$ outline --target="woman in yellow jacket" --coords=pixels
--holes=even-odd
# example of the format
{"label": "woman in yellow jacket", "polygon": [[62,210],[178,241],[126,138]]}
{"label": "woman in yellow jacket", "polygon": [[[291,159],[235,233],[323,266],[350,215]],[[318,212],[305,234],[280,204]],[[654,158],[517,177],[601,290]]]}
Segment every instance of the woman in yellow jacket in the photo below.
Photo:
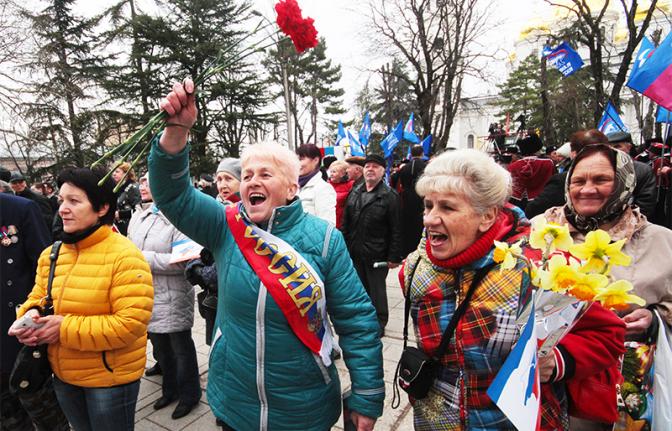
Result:
{"label": "woman in yellow jacket", "polygon": [[19,318],[26,313],[34,314],[33,320],[42,325],[39,329],[16,330],[10,333],[26,345],[49,344],[49,360],[55,375],[54,386],[58,400],[71,425],[78,431],[95,430],[133,430],[135,406],[146,359],[147,327],[152,312],[153,296],[151,273],[143,255],[131,241],[111,229],[116,203],[112,179],[97,187],[104,173],[84,168],[64,170],[59,176],[59,213],[63,220],[64,232],[63,244],[58,257],[52,289],[54,304],[54,316],[38,317],[36,309],[45,296],[50,264],[49,259],[50,248],[46,249],[39,258],[35,286],[18,313]]}

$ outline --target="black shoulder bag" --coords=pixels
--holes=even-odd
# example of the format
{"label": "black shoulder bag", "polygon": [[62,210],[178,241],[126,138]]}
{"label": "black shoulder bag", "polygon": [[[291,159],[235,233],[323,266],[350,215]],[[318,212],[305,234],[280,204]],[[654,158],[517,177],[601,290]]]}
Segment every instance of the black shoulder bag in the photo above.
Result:
{"label": "black shoulder bag", "polygon": [[481,282],[493,265],[486,266],[476,272],[465,297],[454,313],[442,336],[441,343],[432,356],[415,347],[407,346],[408,336],[408,327],[411,303],[410,298],[410,291],[414,273],[420,261],[414,267],[409,279],[408,288],[405,297],[405,311],[403,337],[404,341],[402,354],[395,373],[393,392],[392,408],[397,408],[400,403],[399,387],[415,399],[422,399],[426,397],[436,377],[438,367],[459,322],[468,307],[477,285]]}
{"label": "black shoulder bag", "polygon": [[[48,359],[47,350],[49,345],[45,344],[34,346],[30,346],[24,345],[19,352],[14,364],[10,377],[9,385],[12,394],[20,397],[24,395],[35,393],[42,388],[52,375],[52,371]],[[39,310],[42,316],[53,315],[53,301],[51,293],[57,259],[62,241],[56,241],[52,246],[50,257],[50,268],[46,292],[43,309]]]}

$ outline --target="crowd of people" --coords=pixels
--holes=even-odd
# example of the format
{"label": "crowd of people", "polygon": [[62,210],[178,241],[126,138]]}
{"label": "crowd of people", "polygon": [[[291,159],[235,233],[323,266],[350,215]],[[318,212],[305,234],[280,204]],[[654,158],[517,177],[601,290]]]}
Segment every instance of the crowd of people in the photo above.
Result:
{"label": "crowd of people", "polygon": [[[76,430],[132,429],[142,373],[163,375],[161,396],[152,407],[159,410],[176,402],[173,419],[188,415],[202,398],[193,333],[195,303],[206,324],[206,342],[210,347],[207,394],[209,404],[222,430],[328,430],[338,421],[344,403],[356,430],[372,430],[382,413],[386,394],[383,373],[382,339],[389,319],[386,278],[397,266],[419,350],[434,355],[454,315],[457,319],[427,397],[412,400],[415,430],[508,430],[514,427],[485,392],[521,336],[517,320],[530,301],[535,288],[522,259],[506,269],[494,259],[495,243],[514,244],[529,237],[534,216],[568,227],[576,244],[600,228],[616,240],[627,239],[624,251],[634,260],[631,266],[612,268],[614,277],[630,281],[646,305],[613,312],[595,303],[549,355],[539,359],[541,387],[541,430],[608,430],[613,425],[575,413],[569,388],[600,375],[617,376],[626,340],[651,342],[661,330],[653,314],[658,311],[668,326],[672,321],[672,268],[666,261],[672,251],[672,233],[665,224],[670,167],[659,160],[667,154],[653,143],[644,157],[634,153],[630,134],[605,135],[596,130],[580,130],[569,137],[571,151],[567,160],[548,150],[534,133],[518,141],[518,154],[506,163],[478,150],[450,150],[426,160],[421,146],[411,148],[411,158],[396,168],[386,182],[386,160],[375,154],[341,160],[325,159],[316,145],[302,145],[295,153],[277,144],[249,145],[239,158],[222,159],[213,175],[203,175],[195,188],[189,168],[189,131],[197,118],[193,82],[176,84],[160,105],[168,115],[167,127],[152,143],[147,173],[138,180],[128,164],[122,164],[98,187],[105,173],[87,168],[65,169],[53,187],[34,193],[18,173],[5,178],[14,193],[0,194],[2,239],[2,430],[47,429],[9,386],[10,373],[21,346],[47,345],[53,389],[66,421]],[[200,256],[184,262],[173,259],[175,246],[190,240],[203,246]],[[342,399],[336,362],[342,360],[350,375],[351,391]],[[40,315],[44,296],[53,296],[53,315]],[[19,328],[12,323],[27,314],[36,326]],[[145,370],[147,341],[157,364]],[[51,266],[52,241],[63,242]]]}

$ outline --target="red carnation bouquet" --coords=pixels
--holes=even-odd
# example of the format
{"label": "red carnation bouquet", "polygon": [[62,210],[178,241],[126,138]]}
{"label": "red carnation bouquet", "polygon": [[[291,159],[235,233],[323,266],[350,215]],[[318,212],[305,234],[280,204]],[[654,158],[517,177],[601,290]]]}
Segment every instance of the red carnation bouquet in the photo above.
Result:
{"label": "red carnation bouquet", "polygon": [[314,26],[314,21],[311,17],[303,18],[300,9],[296,0],[280,0],[275,6],[277,17],[276,21],[282,32],[289,36],[299,54],[310,48],[314,48],[318,43],[317,32]]}
{"label": "red carnation bouquet", "polygon": [[[114,156],[121,155],[119,159],[112,167],[106,176],[100,181],[99,185],[103,184],[116,168],[129,159],[143,141],[145,144],[131,163],[131,167],[115,187],[115,191],[123,185],[128,174],[149,152],[152,140],[165,128],[167,115],[164,111],[160,111],[151,118],[148,123],[126,140],[109,151],[92,164],[92,169]],[[194,80],[195,86],[199,86],[212,77],[229,69],[242,60],[256,53],[276,45],[280,41],[275,39],[276,31],[259,41],[239,50],[240,45],[246,40],[273,25],[270,21],[264,20],[257,25],[254,30],[242,37],[237,43],[223,48],[216,57],[209,64]],[[290,38],[299,54],[318,45],[317,32],[314,26],[314,20],[308,17],[304,18],[296,0],[281,0],[274,6],[277,13],[276,22],[282,32]]]}

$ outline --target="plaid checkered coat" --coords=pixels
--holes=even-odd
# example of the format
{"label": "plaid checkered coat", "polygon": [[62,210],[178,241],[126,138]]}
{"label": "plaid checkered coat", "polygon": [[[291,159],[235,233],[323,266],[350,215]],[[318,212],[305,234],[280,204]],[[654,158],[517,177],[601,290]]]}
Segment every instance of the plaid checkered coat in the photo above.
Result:
{"label": "plaid checkered coat", "polygon": [[[516,430],[485,393],[520,335],[516,319],[531,297],[532,285],[521,260],[512,270],[500,270],[499,264],[493,267],[478,286],[466,311],[460,322],[441,362],[441,367],[429,396],[422,400],[413,400],[415,431],[436,430]],[[408,286],[411,302],[411,315],[419,348],[431,354],[439,347],[442,335],[456,308],[464,297],[477,270],[493,264],[493,247],[485,256],[459,269],[445,268],[433,263],[426,254],[424,237],[417,250],[408,257],[403,269],[403,286]],[[542,406],[542,422],[547,430],[566,430],[567,416],[566,403],[555,400],[548,406]],[[510,230],[498,235],[498,240],[511,242],[526,231],[527,223],[518,224],[518,214],[508,211]]]}

